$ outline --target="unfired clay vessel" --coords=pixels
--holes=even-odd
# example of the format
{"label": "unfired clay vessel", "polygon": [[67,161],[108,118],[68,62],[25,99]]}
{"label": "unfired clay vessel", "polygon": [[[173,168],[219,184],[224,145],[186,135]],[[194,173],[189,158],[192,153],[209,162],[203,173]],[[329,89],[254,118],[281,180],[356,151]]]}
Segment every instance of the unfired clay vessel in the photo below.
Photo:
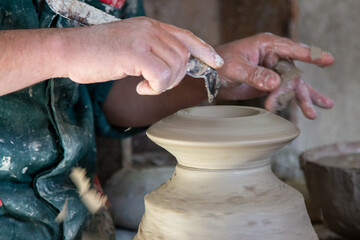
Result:
{"label": "unfired clay vessel", "polygon": [[360,239],[360,142],[353,142],[351,143],[340,143],[323,146],[307,150],[300,156],[301,164],[305,174],[307,185],[309,189],[311,200],[317,207],[321,209],[322,214],[327,225],[330,229],[342,235],[355,240]]}
{"label": "unfired clay vessel", "polygon": [[299,129],[289,122],[263,109],[237,106],[208,106],[182,110],[154,124],[147,132],[148,136],[156,143],[166,149],[177,158],[178,164],[172,177],[169,181],[145,197],[145,213],[134,240],[155,240],[159,239],[174,240],[241,240],[309,240],[318,239],[313,229],[305,208],[303,197],[298,192],[282,182],[273,174],[270,168],[270,157],[274,151],[293,140],[299,133]]}

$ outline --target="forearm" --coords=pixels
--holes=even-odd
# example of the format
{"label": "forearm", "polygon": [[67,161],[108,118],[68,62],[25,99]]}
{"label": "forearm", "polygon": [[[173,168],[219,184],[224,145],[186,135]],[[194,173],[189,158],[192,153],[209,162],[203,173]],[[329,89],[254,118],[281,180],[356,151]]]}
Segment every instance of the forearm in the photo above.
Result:
{"label": "forearm", "polygon": [[0,57],[0,96],[13,92],[53,77],[60,77],[64,75],[65,69],[63,69],[59,63],[63,56],[61,35],[60,29],[37,29],[35,30],[18,30],[0,31],[0,47],[2,50]]}
{"label": "forearm", "polygon": [[136,91],[136,85],[143,79],[134,77],[129,77],[115,82],[103,106],[104,110],[109,122],[115,126],[130,127],[135,127],[146,126],[151,124],[181,109],[196,105],[207,99],[207,95],[203,79],[196,79],[186,76],[178,86],[157,96],[147,96],[139,95]]}
{"label": "forearm", "polygon": [[103,82],[128,76],[138,76],[142,75],[144,79],[136,89],[141,95],[156,95],[179,83],[185,74],[187,61],[190,55],[197,57],[210,66],[216,68],[221,67],[223,63],[212,47],[201,40],[190,32],[180,28],[143,17],[138,17],[110,23],[78,28],[31,30],[22,30],[0,31],[0,48],[2,52],[0,59],[0,95],[12,92],[52,77],[68,77],[76,83],[88,83]]}

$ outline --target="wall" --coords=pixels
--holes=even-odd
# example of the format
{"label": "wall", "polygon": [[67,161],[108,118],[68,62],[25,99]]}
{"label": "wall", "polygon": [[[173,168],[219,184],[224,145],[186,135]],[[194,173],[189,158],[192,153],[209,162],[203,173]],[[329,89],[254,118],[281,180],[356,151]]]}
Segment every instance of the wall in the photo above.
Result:
{"label": "wall", "polygon": [[360,139],[360,67],[358,67],[360,59],[360,30],[359,26],[360,20],[360,1],[354,0],[345,0],[341,1],[333,0],[311,0],[306,1],[299,1],[298,35],[300,40],[308,44],[318,46],[334,54],[336,60],[335,64],[331,67],[324,69],[304,64],[297,64],[304,72],[303,77],[317,89],[331,97],[335,100],[335,106],[331,111],[318,110],[318,119],[314,121],[306,120],[301,114],[299,110],[295,110],[296,121],[301,131],[300,137],[294,142],[294,146],[301,151],[315,146],[322,145],[334,142],[358,140]]}
{"label": "wall", "polygon": [[172,24],[176,26],[190,30],[202,39],[210,44],[214,45],[218,44],[220,40],[219,27],[220,21],[218,7],[218,0],[168,0],[143,0],[147,16],[163,22]]}
{"label": "wall", "polygon": [[294,14],[292,7],[295,0],[195,0],[143,0],[147,16],[192,31],[193,33],[212,45],[231,41],[242,38],[261,32],[272,32],[279,35],[288,36],[292,30],[290,26],[291,22],[290,20]]}

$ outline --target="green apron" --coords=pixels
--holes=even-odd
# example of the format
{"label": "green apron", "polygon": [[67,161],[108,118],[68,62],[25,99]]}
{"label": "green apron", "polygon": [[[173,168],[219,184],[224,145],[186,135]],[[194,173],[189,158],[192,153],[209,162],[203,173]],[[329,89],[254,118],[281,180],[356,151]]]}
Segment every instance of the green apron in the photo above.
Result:
{"label": "green apron", "polygon": [[[118,128],[114,128],[108,124],[102,111],[101,107],[111,87],[111,82],[99,84],[81,85],[75,83],[68,79],[51,79],[22,90],[0,97],[0,240],[17,239],[79,239],[81,235],[81,228],[86,218],[89,213],[80,200],[77,192],[69,177],[69,173],[74,166],[80,166],[86,168],[90,177],[94,175],[96,158],[95,139],[95,131],[100,135],[119,137],[131,134]],[[41,4],[35,0],[0,0],[0,30],[11,29],[23,29],[57,27],[74,27],[78,24],[54,14],[46,4]],[[85,2],[121,18],[133,17],[144,14],[140,0],[128,1],[122,9],[117,9],[95,0],[89,0]],[[54,221],[57,215],[62,209],[66,199],[68,200],[68,211],[64,222],[59,224]]]}

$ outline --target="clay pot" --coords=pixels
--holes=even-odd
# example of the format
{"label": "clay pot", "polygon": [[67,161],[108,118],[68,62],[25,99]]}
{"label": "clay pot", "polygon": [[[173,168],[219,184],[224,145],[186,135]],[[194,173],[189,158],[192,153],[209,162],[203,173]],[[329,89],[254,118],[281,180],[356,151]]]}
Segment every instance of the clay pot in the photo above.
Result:
{"label": "clay pot", "polygon": [[318,239],[313,229],[305,208],[304,200],[301,194],[278,179],[272,172],[270,166],[270,157],[273,152],[291,141],[299,134],[299,129],[291,123],[263,109],[237,106],[208,106],[182,110],[162,120],[150,127],[147,133],[150,139],[170,152],[177,158],[178,164],[172,177],[169,181],[145,197],[145,213],[134,240],[153,240],[157,239],[176,240],[203,240],[216,239],[237,240],[241,239],[252,240],[262,239],[273,240],[307,240]]}
{"label": "clay pot", "polygon": [[354,143],[340,143],[314,148],[304,152],[300,157],[302,167],[304,171],[308,188],[310,193],[311,201],[319,208],[321,208],[324,220],[330,229],[342,235],[352,239],[360,239],[360,142]]}
{"label": "clay pot", "polygon": [[271,159],[271,168],[274,174],[280,179],[298,191],[302,194],[305,200],[305,204],[310,218],[312,223],[318,223],[322,221],[321,216],[320,209],[313,205],[310,200],[310,196],[308,190],[306,186],[305,177],[300,167],[299,157],[300,153],[291,146],[285,146],[274,154]]}

